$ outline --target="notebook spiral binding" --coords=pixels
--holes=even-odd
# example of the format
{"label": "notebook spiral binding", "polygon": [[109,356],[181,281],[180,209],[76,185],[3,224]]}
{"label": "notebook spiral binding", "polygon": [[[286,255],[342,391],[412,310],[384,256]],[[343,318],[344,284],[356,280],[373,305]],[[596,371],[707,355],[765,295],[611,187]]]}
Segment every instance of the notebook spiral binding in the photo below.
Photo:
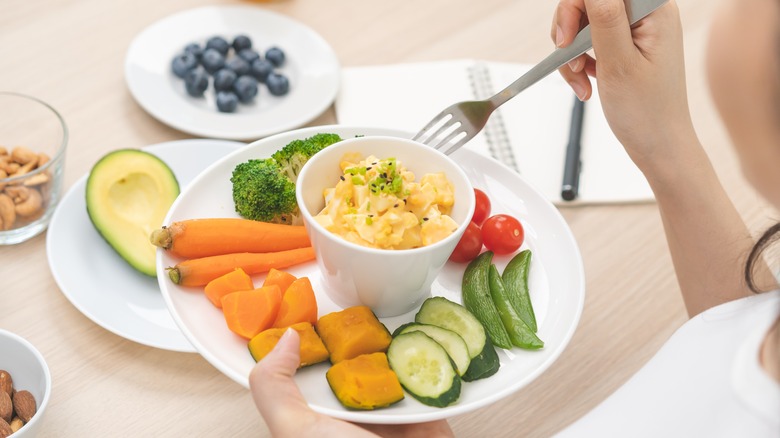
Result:
{"label": "notebook spiral binding", "polygon": [[[496,159],[502,162],[517,172],[520,173],[507,131],[501,110],[497,109],[490,117],[483,131],[485,135],[490,154]],[[469,79],[475,99],[481,100],[486,99],[494,95],[495,93],[489,70],[486,64],[481,62],[476,62],[472,65],[468,67],[468,73]]]}

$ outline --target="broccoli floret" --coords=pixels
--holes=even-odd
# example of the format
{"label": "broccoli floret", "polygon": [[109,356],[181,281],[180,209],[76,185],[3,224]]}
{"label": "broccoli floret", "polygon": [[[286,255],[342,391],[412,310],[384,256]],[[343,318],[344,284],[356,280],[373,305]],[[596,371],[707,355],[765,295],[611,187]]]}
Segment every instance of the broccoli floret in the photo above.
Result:
{"label": "broccoli floret", "polygon": [[233,187],[233,196],[236,212],[244,218],[261,221],[296,225],[301,223],[295,192],[295,184],[298,174],[307,160],[317,152],[341,139],[337,134],[318,134],[306,139],[293,141],[267,159],[252,159],[238,165],[234,168],[231,180]]}
{"label": "broccoli floret", "polygon": [[236,212],[244,218],[261,221],[288,224],[299,224],[299,212],[295,192],[295,184],[284,174],[280,170],[278,163],[272,158],[266,159],[253,159],[236,166],[231,177],[233,196]]}
{"label": "broccoli floret", "polygon": [[282,171],[294,182],[296,182],[298,174],[308,159],[321,150],[326,147],[341,140],[340,136],[336,134],[317,134],[309,138],[302,140],[295,140],[289,143],[283,148],[272,155],[272,157],[279,165]]}

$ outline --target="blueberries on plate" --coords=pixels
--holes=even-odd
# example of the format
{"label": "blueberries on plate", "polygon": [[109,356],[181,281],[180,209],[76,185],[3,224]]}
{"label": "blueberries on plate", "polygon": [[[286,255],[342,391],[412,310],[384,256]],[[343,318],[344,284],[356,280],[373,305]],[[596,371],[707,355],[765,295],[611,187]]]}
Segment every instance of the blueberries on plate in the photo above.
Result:
{"label": "blueberries on plate", "polygon": [[247,75],[250,71],[250,64],[241,57],[235,56],[228,60],[226,64],[226,68],[233,70],[238,76]]}
{"label": "blueberries on plate", "polygon": [[208,87],[209,81],[208,75],[204,69],[200,68],[195,68],[195,69],[188,71],[184,79],[185,81],[185,87],[188,94],[194,97],[202,97]]}
{"label": "blueberries on plate", "polygon": [[254,77],[247,75],[239,77],[234,84],[233,88],[240,102],[244,103],[248,103],[252,101],[258,93],[258,82]]}
{"label": "blueberries on plate", "polygon": [[227,91],[231,90],[238,76],[236,72],[228,68],[223,68],[216,72],[213,78],[214,80],[214,86],[215,90],[220,91]]}
{"label": "blueberries on plate", "polygon": [[238,106],[239,100],[236,94],[232,92],[228,91],[219,91],[216,96],[216,103],[217,107],[220,112],[234,112]]}
{"label": "blueberries on plate", "polygon": [[274,73],[269,74],[266,80],[266,85],[270,93],[275,96],[281,96],[287,94],[289,91],[289,81],[287,77],[281,74],[273,72]]}
{"label": "blueberries on plate", "polygon": [[184,78],[188,72],[198,66],[198,61],[195,55],[189,52],[185,52],[174,57],[172,61],[172,70],[175,75],[181,78]]}
{"label": "blueberries on plate", "polygon": [[261,83],[265,83],[267,78],[274,68],[273,64],[269,61],[265,59],[259,58],[254,61],[251,65],[250,73]]}
{"label": "blueberries on plate", "polygon": [[227,40],[219,36],[215,36],[208,39],[206,43],[206,49],[214,49],[224,56],[227,56],[228,52],[230,48],[230,45]]}
{"label": "blueberries on plate", "polygon": [[238,35],[233,39],[232,47],[235,51],[237,53],[244,49],[250,49],[252,46],[252,41],[248,36],[244,35]]}
{"label": "blueberries on plate", "polygon": [[273,66],[279,67],[284,64],[285,58],[285,54],[280,48],[276,47],[272,47],[267,50],[265,54],[265,58],[275,65]]}
{"label": "blueberries on plate", "polygon": [[171,59],[171,69],[174,75],[184,80],[185,90],[189,96],[202,98],[212,83],[216,106],[220,112],[231,113],[237,111],[240,103],[249,104],[255,100],[260,92],[261,83],[272,96],[282,96],[289,93],[290,83],[283,70],[277,70],[285,64],[286,54],[280,47],[272,46],[263,52],[254,46],[249,36],[240,33],[230,40],[218,35],[210,37],[204,42],[191,42]]}

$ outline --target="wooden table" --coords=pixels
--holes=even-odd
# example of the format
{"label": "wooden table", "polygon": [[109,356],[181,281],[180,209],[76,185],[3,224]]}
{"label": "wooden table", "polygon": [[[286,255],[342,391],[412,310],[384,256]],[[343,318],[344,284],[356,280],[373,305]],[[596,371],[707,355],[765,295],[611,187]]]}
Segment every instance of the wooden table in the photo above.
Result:
{"label": "wooden table", "polygon": [[[42,436],[267,436],[267,430],[245,389],[229,380],[197,354],[176,353],[147,347],[111,334],[80,313],[61,293],[48,270],[44,234],[22,244],[0,248],[0,326],[27,338],[42,351],[51,369],[54,387],[42,431]],[[450,420],[457,436],[549,436],[597,405],[638,370],[686,318],[655,204],[562,208],[580,246],[586,270],[587,296],[580,325],[568,348],[551,368],[527,387],[496,404]],[[156,121],[135,102],[125,86],[123,71],[124,54],[132,38],[150,23],[184,9],[215,3],[202,0],[58,0],[4,0],[0,20],[0,88],[30,94],[49,102],[63,114],[71,131],[64,178],[66,190],[106,152],[121,147],[136,147],[190,137]],[[429,0],[423,1],[283,0],[255,5],[299,19],[319,32],[334,48],[343,66],[464,58],[534,63],[550,52],[549,25],[556,2],[532,0]],[[716,6],[709,0],[680,1],[685,30],[691,105],[697,128],[730,194],[755,232],[766,226],[770,211],[744,181],[707,94],[703,57],[709,18]],[[336,122],[332,108],[312,122],[311,126]],[[219,5],[249,2],[222,1]]]}

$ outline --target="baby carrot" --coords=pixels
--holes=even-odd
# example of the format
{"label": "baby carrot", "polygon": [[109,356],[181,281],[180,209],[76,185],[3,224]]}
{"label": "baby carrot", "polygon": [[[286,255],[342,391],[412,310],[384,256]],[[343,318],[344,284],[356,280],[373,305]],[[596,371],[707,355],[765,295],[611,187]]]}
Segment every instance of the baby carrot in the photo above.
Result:
{"label": "baby carrot", "polygon": [[206,284],[204,291],[207,298],[218,308],[222,308],[221,298],[226,295],[234,292],[254,289],[254,285],[251,277],[240,268],[236,269],[213,280]]}
{"label": "baby carrot", "polygon": [[268,272],[262,286],[278,285],[283,294],[287,289],[297,278],[293,275],[287,272],[283,271],[273,268],[271,268]]}
{"label": "baby carrot", "polygon": [[224,296],[221,301],[224,317],[229,329],[240,336],[249,339],[270,327],[278,311],[282,297],[278,287],[274,285],[251,290],[235,292]]}
{"label": "baby carrot", "polygon": [[206,218],[204,219],[193,219],[174,222],[168,226],[154,231],[149,239],[153,244],[164,249],[173,256],[189,259],[225,254],[247,252],[259,253],[264,252],[275,252],[311,246],[305,227],[270,223],[238,218]]}
{"label": "baby carrot", "polygon": [[241,253],[225,254],[186,260],[166,269],[171,280],[176,284],[184,286],[204,286],[214,279],[239,268],[243,269],[248,275],[252,275],[268,271],[272,268],[281,269],[309,261],[316,257],[312,246],[284,251],[261,253]]}

